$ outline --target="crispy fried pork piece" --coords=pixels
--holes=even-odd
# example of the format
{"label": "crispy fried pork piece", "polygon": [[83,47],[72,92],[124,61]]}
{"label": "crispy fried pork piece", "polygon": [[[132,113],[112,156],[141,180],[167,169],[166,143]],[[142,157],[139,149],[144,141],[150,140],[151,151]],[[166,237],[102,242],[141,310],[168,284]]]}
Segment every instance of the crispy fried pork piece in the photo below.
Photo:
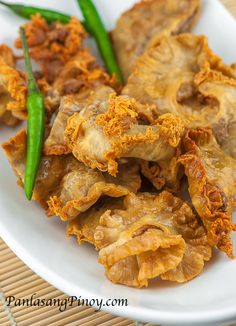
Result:
{"label": "crispy fried pork piece", "polygon": [[0,122],[10,126],[17,124],[19,120],[17,119],[26,119],[26,91],[25,82],[22,76],[15,68],[15,58],[13,53],[11,49],[5,45],[1,45],[0,48],[0,111]]}
{"label": "crispy fried pork piece", "polygon": [[236,193],[236,161],[232,158],[224,153],[219,146],[212,135],[210,129],[199,129],[193,130],[189,130],[183,138],[182,143],[184,154],[180,156],[179,161],[184,167],[188,179],[190,196],[193,204],[196,210],[203,222],[207,230],[208,240],[211,246],[216,246],[221,250],[226,252],[229,257],[233,257],[233,250],[230,237],[231,233],[235,228],[232,221],[232,214],[235,203],[233,198]]}
{"label": "crispy fried pork piece", "polygon": [[169,112],[187,117],[194,124],[197,120],[200,124],[208,114],[210,118],[214,116],[217,111],[217,106],[215,102],[204,96],[198,88],[199,83],[203,82],[202,71],[210,73],[212,70],[220,72],[226,77],[235,77],[232,69],[224,64],[221,59],[214,54],[209,48],[207,38],[203,36],[197,36],[190,34],[184,34],[176,36],[162,38],[160,42],[156,44],[145,52],[139,59],[132,74],[129,79],[127,86],[123,89],[123,94],[133,97],[143,103],[151,103],[157,105],[158,109],[162,114]]}
{"label": "crispy fried pork piece", "polygon": [[[38,201],[47,209],[49,205],[48,215],[59,215],[63,220],[71,219],[79,215],[79,213],[85,211],[95,203],[101,196],[106,195],[112,197],[118,197],[126,195],[132,192],[137,192],[141,185],[138,165],[132,164],[131,167],[129,163],[121,165],[117,178],[114,178],[107,174],[104,174],[99,171],[95,171],[87,167],[82,163],[78,161],[71,155],[64,155],[60,156],[43,156],[37,178],[33,196],[33,199]],[[3,144],[3,148],[10,163],[19,179],[20,184],[23,185],[25,168],[26,142],[26,134],[24,128],[15,136]]]}
{"label": "crispy fried pork piece", "polygon": [[132,192],[136,193],[141,188],[141,180],[139,174],[139,169],[138,165],[132,164],[121,164],[116,179],[108,174],[92,169],[77,161],[77,168],[66,175],[64,177],[57,192],[56,196],[52,196],[48,202],[49,208],[49,215],[55,215],[60,216],[62,220],[69,220],[74,218],[95,204],[101,196],[120,197],[124,196]]}
{"label": "crispy fried pork piece", "polygon": [[[39,15],[35,15],[25,27],[28,44],[30,48],[31,57],[40,64],[42,75],[46,80],[60,95],[64,95],[77,93],[82,89],[95,86],[98,83],[104,84],[115,83],[103,69],[99,67],[94,56],[85,48],[83,43],[87,36],[85,31],[77,18],[72,18],[68,24],[64,24],[58,23],[49,24]],[[22,44],[19,38],[16,42],[16,47],[21,48]]]}
{"label": "crispy fried pork piece", "polygon": [[97,168],[102,171],[108,171],[111,175],[116,176],[118,165],[117,160],[123,157],[137,158],[154,161],[163,160],[170,158],[174,155],[175,149],[178,145],[185,129],[185,125],[183,120],[170,114],[163,115],[154,121],[152,125],[145,124],[142,120],[143,116],[139,114],[140,103],[131,98],[124,96],[118,96],[114,93],[101,101],[95,101],[92,105],[88,106],[79,113],[75,113],[68,121],[65,134],[68,145],[75,157],[80,161],[92,168]]}
{"label": "crispy fried pork piece", "polygon": [[58,155],[70,153],[71,151],[67,144],[64,134],[68,118],[74,114],[75,112],[79,112],[83,109],[90,105],[95,101],[101,101],[108,98],[106,97],[110,94],[114,92],[111,88],[104,86],[105,87],[100,87],[94,90],[89,89],[89,88],[80,93],[76,95],[68,95],[63,97],[57,114],[52,126],[50,133],[44,144],[44,153],[47,155]]}
{"label": "crispy fried pork piece", "polygon": [[[163,192],[157,196],[146,193],[135,195],[129,195],[125,200],[125,210],[115,210],[106,216],[103,215],[102,220],[103,226],[96,228],[101,240],[102,238],[101,232],[106,239],[106,233],[110,231],[111,220],[118,221],[125,226],[124,231],[122,231],[116,241],[100,250],[99,255],[99,260],[105,267],[108,278],[115,283],[120,283],[139,287],[148,285],[148,280],[160,276],[162,279],[179,282],[185,282],[195,277],[200,274],[204,266],[204,261],[208,261],[211,257],[211,249],[208,244],[205,230],[194,214],[189,206],[180,199],[167,192]],[[95,239],[97,235],[95,232]]]}
{"label": "crispy fried pork piece", "polygon": [[[42,71],[48,82],[52,83],[59,74],[66,63],[73,57],[83,50],[83,42],[87,35],[80,22],[76,18],[72,18],[69,23],[64,25],[58,22],[49,25],[38,13],[37,15],[33,16],[30,22],[25,25],[27,41],[31,54],[32,58],[41,64]],[[20,37],[15,42],[16,48],[22,48],[22,43]]]}
{"label": "crispy fried pork piece", "polygon": [[[47,120],[50,120],[52,116],[58,109],[63,96],[87,92],[91,91],[95,88],[102,85],[110,85],[113,87],[118,87],[118,85],[113,77],[111,77],[98,65],[95,57],[91,54],[89,50],[84,47],[84,41],[87,35],[79,21],[73,17],[68,24],[64,25],[59,23],[49,24],[39,15],[35,15],[32,19],[26,26],[26,33],[27,39],[30,49],[31,56],[40,66],[41,70],[38,74],[38,84],[41,91],[44,94]],[[16,42],[16,47],[21,48],[22,44],[20,38]]]}
{"label": "crispy fried pork piece", "polygon": [[131,73],[134,65],[139,56],[143,54],[145,50],[154,44],[158,43],[163,36],[173,35],[185,32],[189,30],[198,12],[200,4],[200,0],[150,0],[148,1],[141,1],[132,8],[123,14],[118,21],[115,29],[112,33],[112,37],[114,45],[123,74],[126,80]]}
{"label": "crispy fried pork piece", "polygon": [[[73,156],[69,155],[68,156],[43,156],[42,159],[35,186],[33,197],[33,199],[39,201],[43,207],[47,209],[47,205],[46,203],[52,193],[53,194],[58,189],[61,180],[65,174],[72,170],[77,163]],[[7,141],[2,146],[9,161],[14,171],[18,178],[18,183],[22,186],[24,182],[25,163],[26,155],[26,144],[27,138],[26,133],[24,129],[22,129],[14,136]]]}
{"label": "crispy fried pork piece", "polygon": [[235,109],[236,101],[236,83],[233,70],[222,62],[209,48],[206,37],[187,34],[163,38],[160,42],[148,50],[138,61],[134,71],[130,77],[127,85],[122,93],[133,97],[142,103],[149,103],[157,105],[157,111],[163,114],[169,112],[180,116],[188,120],[190,127],[205,127],[212,126],[217,140],[228,153],[235,157],[235,152],[233,144],[233,126],[236,122],[236,113]]}
{"label": "crispy fried pork piece", "polygon": [[163,192],[159,195],[154,195],[147,193],[131,194],[126,197],[124,202],[113,199],[109,206],[108,201],[99,206],[96,205],[76,219],[68,224],[67,235],[76,235],[79,243],[86,241],[95,245],[99,251],[99,260],[105,267],[107,276],[112,282],[137,287],[148,286],[148,280],[159,276],[163,279],[172,281],[185,282],[197,276],[202,270],[204,266],[204,261],[208,261],[211,257],[211,249],[207,242],[207,238],[205,230],[194,214],[189,206],[180,199],[167,192]]}

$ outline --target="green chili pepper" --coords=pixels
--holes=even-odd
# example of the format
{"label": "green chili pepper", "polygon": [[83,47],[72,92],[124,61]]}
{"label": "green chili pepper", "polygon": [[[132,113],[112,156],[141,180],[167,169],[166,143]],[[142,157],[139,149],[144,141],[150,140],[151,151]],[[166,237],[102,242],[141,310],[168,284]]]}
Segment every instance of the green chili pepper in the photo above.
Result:
{"label": "green chili pepper", "polygon": [[77,0],[81,10],[83,14],[87,25],[91,33],[95,38],[100,52],[109,73],[112,74],[114,73],[118,81],[122,83],[123,79],[122,74],[119,68],[111,42],[99,15],[92,1],[90,0]]}
{"label": "green chili pepper", "polygon": [[[64,24],[68,23],[72,17],[63,13],[48,9],[35,7],[31,6],[27,6],[23,4],[7,3],[3,1],[0,1],[0,4],[7,7],[8,8],[18,15],[24,18],[29,19],[34,15],[38,13],[49,23],[52,23],[58,21]],[[81,22],[81,23],[84,27],[86,30],[86,24],[85,22]]]}
{"label": "green chili pepper", "polygon": [[31,61],[27,44],[25,32],[24,28],[20,29],[24,53],[25,62],[28,84],[27,110],[28,112],[27,135],[27,149],[26,168],[24,182],[24,188],[26,197],[31,200],[38,170],[40,163],[43,144],[45,123],[44,97],[42,95],[39,90],[33,74]]}

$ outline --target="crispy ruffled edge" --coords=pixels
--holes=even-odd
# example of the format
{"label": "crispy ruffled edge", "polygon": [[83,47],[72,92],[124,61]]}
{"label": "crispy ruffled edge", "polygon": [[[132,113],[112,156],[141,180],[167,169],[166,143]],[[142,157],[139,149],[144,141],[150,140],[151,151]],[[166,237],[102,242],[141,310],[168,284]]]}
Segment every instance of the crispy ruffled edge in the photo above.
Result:
{"label": "crispy ruffled edge", "polygon": [[63,221],[67,221],[76,217],[81,213],[85,211],[93,205],[103,195],[114,197],[120,197],[128,195],[130,192],[126,187],[118,185],[111,183],[102,182],[98,182],[91,187],[86,196],[78,200],[71,200],[66,203],[62,203],[59,197],[55,196],[51,197],[49,201],[47,202],[49,207],[48,212],[48,216],[52,216],[55,215],[60,217]]}
{"label": "crispy ruffled edge", "polygon": [[[107,277],[114,283],[121,283],[119,279],[120,275],[114,274],[113,270],[118,262],[118,264],[127,258],[140,255],[140,258],[137,258],[139,272],[134,282],[122,282],[122,283],[130,286],[139,287],[148,286],[148,280],[159,276],[163,273],[176,267],[181,261],[184,254],[185,246],[185,242],[181,235],[172,234],[167,227],[163,226],[162,224],[153,222],[147,226],[146,226],[145,218],[137,221],[120,234],[119,239],[110,245],[101,249],[99,253],[99,261],[105,268]],[[149,263],[148,255],[153,253],[159,250],[164,252],[167,251],[166,255],[170,258],[170,248],[174,246],[176,251],[175,255],[172,255],[170,260],[165,259],[155,268],[151,270],[149,267]],[[154,231],[155,234],[151,237],[152,239],[150,242],[150,236]]]}
{"label": "crispy ruffled edge", "polygon": [[212,255],[212,251],[210,246],[205,246],[203,249],[203,246],[193,246],[186,241],[186,247],[184,255],[182,260],[178,266],[172,270],[168,271],[164,273],[160,276],[162,280],[175,281],[173,282],[183,283],[191,280],[199,275],[203,270],[206,261],[210,260]]}
{"label": "crispy ruffled edge", "polygon": [[6,141],[2,144],[2,147],[6,156],[14,171],[20,183],[21,182],[22,184],[22,177],[14,167],[12,158],[14,157],[18,159],[22,157],[24,157],[25,153],[27,137],[26,130],[24,129],[20,129],[17,134]]}
{"label": "crispy ruffled edge", "polygon": [[[79,222],[76,218],[68,223],[66,231],[66,235],[69,237],[71,236],[75,236],[79,245],[80,245],[85,242],[87,242],[94,245],[95,243],[94,238],[94,234],[90,227],[90,224],[88,227],[85,223],[83,226],[79,226]],[[83,217],[78,217],[81,218]]]}
{"label": "crispy ruffled edge", "polygon": [[[185,246],[185,242],[181,235],[172,234],[166,227],[158,223],[151,223],[148,228],[143,228],[143,222],[146,224],[142,219],[132,224],[128,229],[127,229],[121,233],[119,239],[110,245],[100,250],[99,255],[99,261],[105,268],[107,277],[114,283],[121,283],[130,286],[139,287],[148,286],[148,280],[157,277],[166,272],[176,267],[181,261],[184,254]],[[137,261],[137,269],[139,270],[134,280],[125,282],[123,279],[121,282],[122,274],[121,270],[119,274],[119,263],[132,257],[136,257]],[[149,262],[148,256],[154,254],[158,254],[158,250],[160,257],[156,260],[160,263],[151,270],[149,265],[151,261]],[[168,261],[167,257],[170,258],[170,247],[175,247],[176,252]],[[164,254],[166,250],[166,256],[161,263],[160,261],[161,253]],[[150,241],[150,236],[154,232],[152,237],[152,241]],[[118,263],[118,272],[116,266]]]}
{"label": "crispy ruffled edge", "polygon": [[[154,125],[147,126],[145,134],[129,135],[121,135],[117,141],[113,141],[111,150],[107,151],[104,156],[107,162],[107,169],[109,173],[113,176],[117,175],[118,168],[118,164],[116,160],[120,158],[134,146],[137,144],[149,144],[162,139],[174,148],[178,146],[181,140],[181,138],[184,132],[186,123],[183,119],[168,113],[159,117],[156,121]],[[155,127],[158,127],[158,131],[155,130]]]}
{"label": "crispy ruffled edge", "polygon": [[177,162],[181,163],[184,166],[186,174],[189,180],[189,187],[191,188],[192,183],[196,182],[198,195],[204,200],[204,207],[199,211],[198,207],[195,207],[207,230],[208,240],[211,246],[216,246],[227,254],[230,258],[234,258],[232,241],[230,238],[231,232],[236,230],[236,228],[232,220],[232,216],[225,209],[225,195],[219,188],[208,183],[205,169],[198,154],[198,145],[203,144],[209,141],[212,135],[211,129],[207,128],[198,128],[194,130],[188,130],[184,136],[182,144],[185,150],[185,154],[181,155]]}

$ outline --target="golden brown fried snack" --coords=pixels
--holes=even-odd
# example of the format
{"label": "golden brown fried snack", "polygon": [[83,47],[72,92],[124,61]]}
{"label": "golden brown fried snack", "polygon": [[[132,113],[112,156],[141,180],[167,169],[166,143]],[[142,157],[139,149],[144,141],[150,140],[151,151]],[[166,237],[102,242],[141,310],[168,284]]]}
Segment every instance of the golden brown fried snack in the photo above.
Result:
{"label": "golden brown fried snack", "polygon": [[[48,207],[46,202],[49,200],[50,196],[56,192],[60,184],[60,182],[63,177],[77,166],[77,162],[72,155],[64,156],[43,156],[38,174],[36,181],[33,197],[33,199],[39,201],[42,206],[47,209]],[[25,165],[26,153],[26,143],[27,139],[25,130],[23,128],[14,136],[2,145],[9,162],[18,178],[18,183],[23,186],[24,180]]]}
{"label": "golden brown fried snack", "polygon": [[185,282],[195,277],[202,271],[205,262],[211,258],[211,249],[207,242],[207,238],[205,230],[194,214],[189,206],[180,199],[167,192],[162,192],[159,196],[147,193],[131,194],[126,197],[124,203],[113,200],[110,204],[106,202],[99,206],[95,206],[68,224],[67,235],[76,235],[79,243],[86,241],[95,245],[99,251],[99,260],[105,267],[108,278],[113,282],[137,287],[148,286],[148,280],[159,276],[163,279],[180,282]]}
{"label": "golden brown fried snack", "polygon": [[[41,71],[43,76],[48,83],[52,85],[53,91],[57,91],[60,95],[75,94],[82,90],[96,86],[98,84],[109,84],[114,82],[105,71],[98,66],[95,57],[91,54],[89,50],[85,48],[83,43],[87,36],[85,31],[77,18],[72,18],[68,24],[64,24],[58,23],[48,24],[40,15],[32,16],[31,22],[25,25],[27,39],[31,52],[31,57],[41,65]],[[21,48],[22,44],[20,38],[16,42],[16,47]]]}
{"label": "golden brown fried snack", "polygon": [[170,114],[164,115],[160,117],[150,125],[145,124],[142,120],[143,116],[139,114],[140,103],[131,98],[124,96],[117,96],[113,93],[102,101],[95,101],[92,105],[88,106],[79,113],[74,114],[68,121],[65,133],[69,148],[77,159],[92,168],[97,168],[102,171],[108,171],[111,175],[116,176],[118,164],[117,160],[123,157],[137,158],[154,161],[167,159],[173,156],[183,134],[185,125],[183,120]]}
{"label": "golden brown fried snack", "polygon": [[[68,24],[64,25],[58,22],[53,24],[48,24],[40,15],[36,15],[32,19],[30,23],[26,24],[26,34],[31,53],[31,57],[40,65],[42,71],[37,73],[38,85],[45,98],[45,105],[47,112],[47,118],[50,119],[53,113],[59,108],[61,99],[65,95],[82,93],[86,92],[90,92],[96,87],[102,85],[107,85],[118,86],[114,79],[107,74],[97,63],[96,58],[91,54],[89,50],[84,47],[84,41],[87,35],[79,21],[73,17]],[[22,46],[21,40],[17,39],[16,45],[18,48]]]}
{"label": "golden brown fried snack", "polygon": [[[180,199],[167,192],[163,192],[158,196],[152,195],[147,193],[135,195],[129,195],[125,200],[125,210],[117,210],[110,214],[110,218],[103,218],[103,228],[98,226],[97,230],[105,234],[109,230],[110,220],[113,215],[117,221],[119,216],[125,226],[125,230],[119,234],[117,241],[99,251],[99,260],[105,267],[108,278],[114,282],[135,286],[148,286],[148,279],[160,276],[162,279],[179,282],[185,282],[197,276],[202,270],[204,266],[204,261],[211,259],[211,249],[207,242],[206,232],[203,227],[199,222],[189,206]],[[124,265],[128,269],[122,269]]]}
{"label": "golden brown fried snack", "polygon": [[233,249],[230,237],[231,233],[235,228],[232,221],[232,212],[234,208],[234,201],[233,197],[236,192],[236,161],[222,151],[212,135],[210,129],[201,129],[189,130],[186,134],[182,141],[183,150],[185,154],[180,156],[179,161],[185,168],[185,173],[188,178],[190,196],[193,204],[197,212],[201,218],[207,230],[209,245],[216,246],[221,250],[226,252],[229,257],[233,257]]}
{"label": "golden brown fried snack", "polygon": [[236,121],[236,113],[235,109],[236,101],[236,84],[234,72],[231,68],[223,63],[221,59],[214,54],[209,48],[207,38],[203,36],[197,36],[189,34],[185,34],[173,37],[165,37],[158,43],[146,51],[144,55],[138,60],[134,72],[130,77],[127,86],[124,88],[123,93],[133,97],[142,103],[148,103],[155,104],[159,113],[172,113],[188,120],[189,122],[189,127],[204,127],[213,126],[214,131],[217,139],[222,146],[228,153],[234,156],[233,135],[232,126]]}
{"label": "golden brown fried snack", "polygon": [[129,79],[127,86],[123,89],[123,94],[133,97],[143,103],[151,103],[156,105],[161,114],[169,112],[183,116],[188,119],[195,127],[196,122],[204,123],[207,115],[211,118],[218,112],[217,104],[215,108],[209,98],[200,96],[204,96],[198,88],[199,82],[204,80],[198,76],[202,76],[202,71],[207,72],[212,70],[220,72],[225,76],[234,77],[233,70],[224,64],[221,59],[214,54],[209,48],[207,38],[203,36],[198,36],[190,34],[184,34],[176,36],[162,38],[160,42],[156,44],[145,52],[143,56],[139,59],[132,74]]}
{"label": "golden brown fried snack", "polygon": [[78,168],[65,175],[60,184],[60,186],[55,196],[52,196],[48,202],[49,208],[48,212],[49,216],[55,215],[60,216],[62,220],[69,220],[74,218],[80,214],[80,213],[85,211],[98,201],[101,196],[120,197],[124,196],[132,192],[136,193],[141,188],[141,180],[139,174],[139,169],[138,165],[132,164],[121,164],[116,179],[106,173],[102,173],[99,171],[93,170],[81,163],[77,161]]}
{"label": "golden brown fried snack", "polygon": [[105,87],[100,87],[95,90],[88,89],[83,91],[76,95],[69,95],[65,96],[61,99],[61,103],[58,112],[54,121],[49,135],[45,142],[44,147],[44,153],[47,155],[58,155],[70,153],[71,151],[67,144],[64,132],[65,131],[68,118],[74,114],[75,112],[79,112],[83,109],[90,105],[95,101],[100,101],[107,98],[109,94],[114,92],[111,88],[104,86]]}
{"label": "golden brown fried snack", "polygon": [[0,106],[0,121],[7,125],[11,126],[17,124],[18,119],[26,119],[26,91],[25,82],[22,76],[15,68],[15,58],[12,50],[5,45],[1,45],[0,48],[0,99],[1,97]]}
{"label": "golden brown fried snack", "polygon": [[[37,178],[33,196],[33,199],[38,201],[47,209],[49,205],[48,215],[59,215],[64,220],[71,219],[79,215],[79,213],[85,211],[95,203],[101,196],[105,195],[113,197],[118,197],[126,195],[132,192],[137,192],[141,185],[138,165],[133,164],[130,167],[129,163],[121,165],[117,178],[114,178],[107,174],[103,174],[99,171],[95,171],[87,167],[82,163],[78,162],[72,155],[62,155],[60,156],[43,156]],[[24,181],[26,146],[26,134],[24,128],[15,136],[3,144],[3,148],[9,161],[12,166],[22,185]]]}
{"label": "golden brown fried snack", "polygon": [[185,32],[189,30],[198,12],[200,4],[200,0],[151,0],[147,1],[141,1],[133,6],[134,7],[124,13],[118,21],[115,29],[112,33],[113,42],[124,77],[127,79],[131,72],[135,63],[139,56],[141,56],[146,49],[155,44],[164,36],[168,36]]}
{"label": "golden brown fried snack", "polygon": [[[87,35],[78,19],[72,18],[69,23],[64,25],[58,22],[49,25],[38,13],[37,15],[33,16],[30,22],[25,25],[27,41],[31,54],[32,58],[41,64],[42,72],[48,82],[52,83],[59,74],[66,63],[73,57],[83,50],[83,42]],[[15,42],[16,48],[22,48],[22,43],[20,37]]]}

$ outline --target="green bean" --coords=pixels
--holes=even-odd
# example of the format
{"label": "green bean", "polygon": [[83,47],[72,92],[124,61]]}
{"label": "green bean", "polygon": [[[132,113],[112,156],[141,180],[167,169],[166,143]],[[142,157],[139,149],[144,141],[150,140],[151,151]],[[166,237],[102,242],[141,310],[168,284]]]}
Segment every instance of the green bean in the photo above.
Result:
{"label": "green bean", "polygon": [[107,33],[100,17],[92,1],[90,0],[77,0],[84,17],[87,25],[91,33],[95,37],[100,52],[109,73],[111,74],[115,74],[117,80],[122,83],[123,80],[121,71],[120,71],[110,39],[108,33]]}
{"label": "green bean", "polygon": [[[18,15],[24,18],[29,19],[34,15],[38,13],[49,23],[52,23],[58,21],[64,24],[65,24],[69,22],[71,18],[72,17],[63,13],[48,9],[35,7],[31,6],[27,6],[23,4],[7,3],[3,1],[0,1],[0,4],[7,7],[8,8]],[[86,30],[86,24],[85,22],[81,22],[83,25]]]}
{"label": "green bean", "polygon": [[24,182],[24,188],[27,199],[31,200],[38,170],[40,163],[43,144],[45,124],[45,120],[44,99],[42,95],[39,90],[33,74],[31,61],[27,44],[25,32],[24,28],[20,29],[24,53],[25,62],[28,85],[27,109],[28,113],[27,134],[27,147],[26,168]]}

